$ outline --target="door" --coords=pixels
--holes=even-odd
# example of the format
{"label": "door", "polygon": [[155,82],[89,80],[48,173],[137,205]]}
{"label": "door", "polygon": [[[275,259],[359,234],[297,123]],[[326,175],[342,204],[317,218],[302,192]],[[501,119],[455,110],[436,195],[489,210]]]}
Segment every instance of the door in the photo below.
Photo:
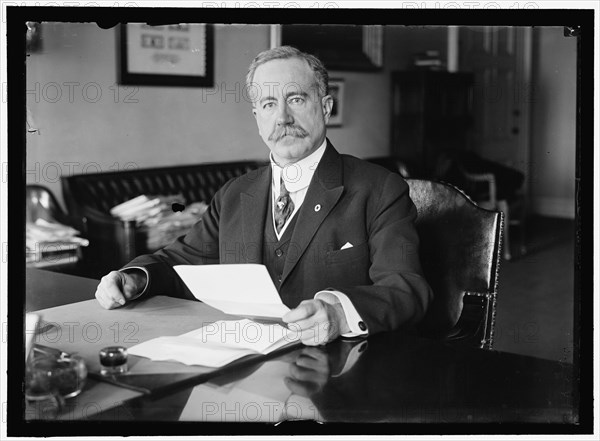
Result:
{"label": "door", "polygon": [[471,149],[483,157],[517,169],[525,175],[523,190],[527,196],[530,175],[536,172],[531,169],[530,150],[530,107],[533,95],[531,78],[532,40],[532,29],[528,27],[490,26],[486,27],[460,27],[459,36],[460,71],[472,71],[475,76],[473,102],[475,119]]}

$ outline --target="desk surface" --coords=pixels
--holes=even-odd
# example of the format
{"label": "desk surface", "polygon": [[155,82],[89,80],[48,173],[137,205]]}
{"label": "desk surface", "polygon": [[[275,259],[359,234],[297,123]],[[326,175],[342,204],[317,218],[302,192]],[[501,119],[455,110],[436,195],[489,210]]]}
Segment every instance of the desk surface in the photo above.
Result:
{"label": "desk surface", "polygon": [[35,311],[52,307],[77,302],[94,298],[95,291],[99,281],[91,279],[32,268],[28,268],[25,275],[26,279],[26,312]]}
{"label": "desk surface", "polygon": [[[88,420],[144,421],[138,434],[156,434],[156,421],[212,421],[273,422],[297,418],[331,422],[361,422],[496,423],[500,422],[573,424],[578,421],[576,386],[573,365],[513,354],[459,347],[398,332],[391,332],[372,336],[362,341],[339,340],[322,348],[304,347],[268,360],[225,373],[200,384],[176,387],[160,395],[144,395],[103,383],[89,381],[83,394],[71,402],[71,411],[83,395],[94,396],[101,394],[117,405],[100,411],[85,414]],[[93,298],[97,281],[32,269],[27,271],[27,311]]]}

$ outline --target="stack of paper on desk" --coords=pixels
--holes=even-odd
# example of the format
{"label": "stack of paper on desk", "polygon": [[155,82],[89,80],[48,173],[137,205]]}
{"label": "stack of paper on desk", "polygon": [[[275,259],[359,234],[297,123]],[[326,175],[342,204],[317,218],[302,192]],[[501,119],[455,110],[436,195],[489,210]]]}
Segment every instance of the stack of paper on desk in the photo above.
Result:
{"label": "stack of paper on desk", "polygon": [[200,365],[210,367],[220,367],[247,355],[258,354],[267,354],[299,340],[300,332],[288,329],[278,324],[264,324],[245,319],[226,321],[222,320],[209,324],[198,329],[175,337],[161,337],[149,340],[128,349],[129,354],[145,357],[158,361],[174,360],[189,365]]}
{"label": "stack of paper on desk", "polygon": [[217,265],[178,265],[173,267],[196,298],[201,301],[228,314],[239,315],[247,317],[259,317],[280,318],[290,310],[284,305],[264,265],[256,264],[221,264]]}
{"label": "stack of paper on desk", "polygon": [[[300,333],[275,323],[265,324],[246,319],[241,320],[220,320],[179,336],[160,337],[144,342],[129,349],[128,353],[156,360],[173,360],[189,365],[198,365],[212,367],[220,367],[247,355],[266,354],[299,340]],[[252,264],[223,264],[221,265],[179,265],[174,268],[195,297],[203,302],[228,314],[255,318],[259,317],[279,320],[289,309],[282,301],[264,265]]]}

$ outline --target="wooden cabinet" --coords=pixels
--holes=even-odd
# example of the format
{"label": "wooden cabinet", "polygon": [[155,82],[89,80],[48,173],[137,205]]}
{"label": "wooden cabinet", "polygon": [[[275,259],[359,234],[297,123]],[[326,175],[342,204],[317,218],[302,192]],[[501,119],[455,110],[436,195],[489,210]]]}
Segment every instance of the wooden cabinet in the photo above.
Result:
{"label": "wooden cabinet", "polygon": [[443,71],[392,71],[392,90],[391,153],[407,162],[414,170],[413,174],[423,177],[433,177],[437,158],[441,151],[457,149],[469,149],[470,132],[473,124],[473,75],[469,73],[451,73]]}

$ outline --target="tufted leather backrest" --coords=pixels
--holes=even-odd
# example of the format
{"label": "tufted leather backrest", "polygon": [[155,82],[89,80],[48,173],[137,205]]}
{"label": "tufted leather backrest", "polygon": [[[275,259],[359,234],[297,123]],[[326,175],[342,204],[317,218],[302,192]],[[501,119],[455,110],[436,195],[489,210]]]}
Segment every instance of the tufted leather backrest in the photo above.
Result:
{"label": "tufted leather backrest", "polygon": [[110,172],[83,174],[63,177],[62,183],[65,201],[70,212],[77,215],[82,215],[87,207],[108,214],[110,209],[116,205],[140,195],[168,195],[181,194],[187,203],[203,201],[208,203],[220,187],[229,180],[259,167],[264,163],[245,161],[241,162],[202,164],[182,166],[138,169]]}
{"label": "tufted leather backrest", "polygon": [[500,212],[486,210],[477,206],[463,192],[449,184],[427,180],[407,179],[410,190],[410,196],[416,206],[418,214],[416,225],[420,239],[420,255],[425,276],[433,290],[434,300],[421,326],[423,330],[435,333],[444,333],[450,331],[457,323],[463,308],[463,296],[468,293],[478,295],[490,295],[495,297],[497,289],[497,276],[500,254],[502,225],[503,219]]}

